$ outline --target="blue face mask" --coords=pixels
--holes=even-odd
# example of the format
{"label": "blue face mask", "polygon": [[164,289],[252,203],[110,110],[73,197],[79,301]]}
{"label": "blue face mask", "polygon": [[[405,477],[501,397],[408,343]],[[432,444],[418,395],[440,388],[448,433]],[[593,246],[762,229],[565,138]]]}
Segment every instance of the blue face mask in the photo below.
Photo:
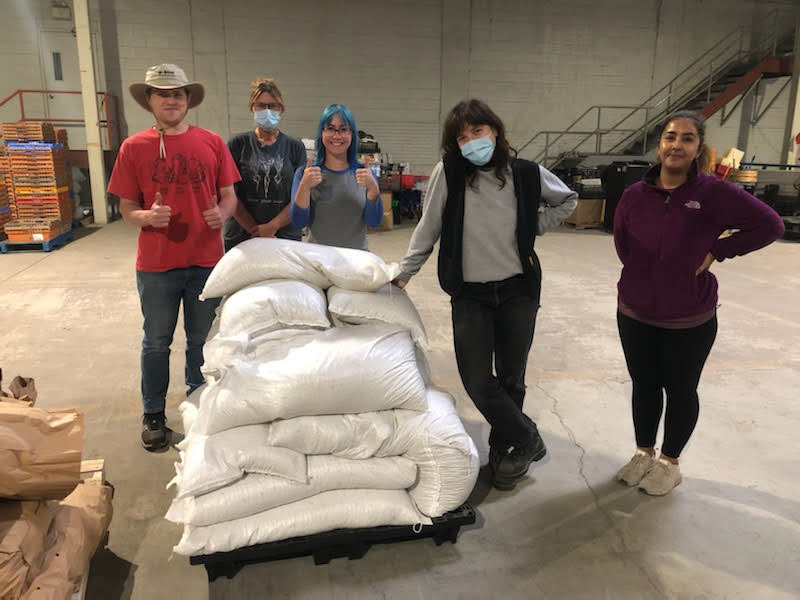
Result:
{"label": "blue face mask", "polygon": [[281,115],[279,112],[268,109],[258,111],[254,111],[253,116],[254,120],[258,126],[265,130],[270,131],[276,128],[281,119]]}
{"label": "blue face mask", "polygon": [[463,156],[469,161],[477,166],[484,166],[491,160],[496,144],[492,141],[490,133],[485,136],[474,139],[461,146],[460,149]]}

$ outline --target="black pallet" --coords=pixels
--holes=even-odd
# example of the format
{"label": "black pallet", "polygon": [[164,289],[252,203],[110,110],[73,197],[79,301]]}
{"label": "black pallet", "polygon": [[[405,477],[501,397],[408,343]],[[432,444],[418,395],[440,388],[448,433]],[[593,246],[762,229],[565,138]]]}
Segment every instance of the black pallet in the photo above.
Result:
{"label": "black pallet", "polygon": [[414,526],[385,526],[351,529],[342,529],[251,546],[230,551],[190,557],[190,565],[204,564],[210,583],[223,574],[231,580],[244,565],[312,555],[316,565],[327,564],[333,558],[347,557],[352,560],[362,558],[372,545],[432,537],[437,546],[446,541],[455,543],[461,526],[475,523],[477,513],[466,503],[457,509],[437,518],[432,518],[433,525],[423,525],[417,532]]}

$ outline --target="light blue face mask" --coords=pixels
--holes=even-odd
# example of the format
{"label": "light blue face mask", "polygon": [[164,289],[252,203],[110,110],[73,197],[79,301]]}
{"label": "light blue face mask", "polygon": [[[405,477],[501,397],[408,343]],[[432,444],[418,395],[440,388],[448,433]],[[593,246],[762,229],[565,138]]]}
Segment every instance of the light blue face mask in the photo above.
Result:
{"label": "light blue face mask", "polygon": [[474,139],[460,146],[461,154],[469,161],[477,166],[484,166],[491,160],[496,144],[492,141],[490,133],[485,136]]}
{"label": "light blue face mask", "polygon": [[254,111],[253,116],[254,120],[258,126],[265,130],[270,131],[276,128],[281,119],[281,115],[279,112],[268,109],[258,111]]}

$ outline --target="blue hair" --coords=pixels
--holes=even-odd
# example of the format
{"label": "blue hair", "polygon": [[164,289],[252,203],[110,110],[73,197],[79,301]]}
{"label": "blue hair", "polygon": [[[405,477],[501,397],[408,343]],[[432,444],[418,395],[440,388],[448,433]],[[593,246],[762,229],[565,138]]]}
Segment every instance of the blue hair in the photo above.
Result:
{"label": "blue hair", "polygon": [[350,110],[342,104],[330,104],[323,109],[318,125],[315,143],[316,145],[316,158],[314,162],[314,166],[320,166],[324,164],[325,158],[325,149],[322,140],[322,131],[329,124],[334,116],[338,115],[344,124],[348,125],[351,131],[351,142],[347,152],[347,159],[350,170],[357,167],[357,152],[359,141],[355,120]]}

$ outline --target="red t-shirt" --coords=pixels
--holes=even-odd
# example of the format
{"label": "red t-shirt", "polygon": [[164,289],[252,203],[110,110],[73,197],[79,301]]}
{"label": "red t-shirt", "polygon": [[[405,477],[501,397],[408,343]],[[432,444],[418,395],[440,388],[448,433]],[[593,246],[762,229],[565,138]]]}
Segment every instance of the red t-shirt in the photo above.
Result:
{"label": "red t-shirt", "polygon": [[167,228],[142,227],[139,237],[136,264],[136,270],[158,272],[193,266],[214,267],[223,254],[221,230],[209,228],[201,214],[211,206],[212,196],[218,195],[218,190],[239,181],[240,177],[226,144],[217,134],[191,125],[183,134],[163,136],[166,158],[161,158],[159,152],[159,134],[153,127],[130,137],[122,144],[111,175],[108,192],[140,203],[143,209],[150,209],[157,191],[161,192],[163,204],[171,207],[171,218]]}

